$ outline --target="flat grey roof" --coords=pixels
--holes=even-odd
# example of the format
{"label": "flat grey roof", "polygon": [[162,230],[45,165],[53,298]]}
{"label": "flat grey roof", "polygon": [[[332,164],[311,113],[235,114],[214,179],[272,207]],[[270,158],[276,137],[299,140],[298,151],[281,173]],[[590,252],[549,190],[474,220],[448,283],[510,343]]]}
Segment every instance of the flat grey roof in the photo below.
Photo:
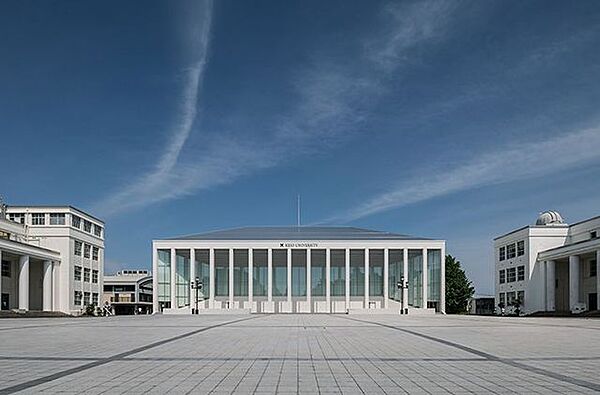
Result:
{"label": "flat grey roof", "polygon": [[399,234],[383,231],[379,231],[353,227],[333,226],[329,227],[309,226],[271,226],[269,227],[245,227],[213,231],[176,237],[167,239],[168,240],[430,240],[430,239]]}

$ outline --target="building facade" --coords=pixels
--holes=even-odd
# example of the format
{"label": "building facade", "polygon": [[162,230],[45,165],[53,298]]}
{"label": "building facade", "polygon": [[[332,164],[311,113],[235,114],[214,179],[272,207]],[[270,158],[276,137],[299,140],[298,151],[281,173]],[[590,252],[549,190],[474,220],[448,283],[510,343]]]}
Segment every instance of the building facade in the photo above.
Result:
{"label": "building facade", "polygon": [[[2,277],[2,294],[9,302],[2,307],[9,309],[58,311],[71,314],[78,314],[88,305],[93,304],[98,305],[102,290],[104,259],[104,222],[80,210],[70,206],[8,206],[2,222],[10,228],[9,235],[0,245],[3,273],[10,274],[8,278]],[[40,250],[48,251],[47,255],[39,255]]]}
{"label": "building facade", "polygon": [[597,274],[600,257],[600,216],[570,225],[566,224],[559,213],[554,210],[541,213],[534,225],[526,226],[494,239],[495,258],[496,294],[496,303],[505,305],[508,310],[515,305],[514,301],[519,301],[520,307],[524,313],[544,312],[568,312],[577,313],[588,310],[598,310],[599,301],[600,278]]}
{"label": "building facade", "polygon": [[109,307],[112,314],[119,315],[148,314],[152,313],[152,292],[153,288],[152,283],[152,274],[147,270],[122,270],[113,275],[108,275],[104,276],[103,296],[102,304]]}
{"label": "building facade", "polygon": [[[358,310],[378,310],[398,313],[403,301],[408,309],[445,312],[444,266],[445,242],[390,233],[349,227],[248,227],[153,241],[154,311],[187,313],[196,306],[195,291],[189,284],[197,279],[203,287],[198,290],[198,309],[244,309],[251,312],[273,313],[343,313]],[[401,278],[407,281],[403,290],[400,284]]]}

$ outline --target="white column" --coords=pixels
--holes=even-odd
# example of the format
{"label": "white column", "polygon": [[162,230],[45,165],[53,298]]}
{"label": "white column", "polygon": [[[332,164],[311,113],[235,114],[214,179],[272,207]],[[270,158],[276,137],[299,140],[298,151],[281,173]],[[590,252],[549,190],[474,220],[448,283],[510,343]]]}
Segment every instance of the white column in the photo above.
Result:
{"label": "white column", "polygon": [[364,295],[365,303],[365,308],[369,308],[369,300],[370,302],[369,293],[369,267],[370,263],[369,258],[369,249],[367,248],[365,249],[364,258],[364,268],[365,272],[364,279],[365,283],[364,288],[365,297]]}
{"label": "white column", "polygon": [[552,260],[550,261],[546,261],[546,311],[555,311],[555,303],[556,281],[556,262]]}
{"label": "white column", "polygon": [[209,306],[214,308],[215,292],[216,288],[215,279],[215,251],[212,247],[209,250]]}
{"label": "white column", "polygon": [[311,313],[312,311],[311,296],[311,250],[310,248],[306,250],[306,296],[310,311]]}
{"label": "white column", "polygon": [[253,298],[253,250],[251,247],[248,251],[248,301],[252,306]]}
{"label": "white column", "polygon": [[43,284],[42,288],[43,296],[43,311],[52,311],[52,294],[53,290],[52,285],[53,287],[52,280],[52,261],[43,261]]}
{"label": "white column", "polygon": [[569,256],[569,306],[571,311],[574,311],[575,305],[580,302],[579,297],[580,281],[579,277],[580,273],[580,260],[579,256],[573,255],[575,256]]}
{"label": "white column", "polygon": [[268,301],[272,303],[272,299],[273,279],[272,256],[272,250],[270,247],[268,250]]}
{"label": "white column", "polygon": [[190,282],[187,286],[189,287],[190,297],[190,308],[195,310],[196,306],[196,299],[197,291],[199,295],[200,290],[196,291],[197,290],[190,287],[192,282],[197,288],[196,280],[196,276],[195,253],[195,249],[190,247],[190,261],[189,259],[190,269],[189,271],[190,275]]}
{"label": "white column", "polygon": [[292,301],[292,264],[291,253],[291,249],[287,249],[287,300],[290,304]]}
{"label": "white column", "polygon": [[19,273],[18,280],[19,278],[18,296],[19,298],[18,303],[19,309],[24,310],[29,310],[29,256],[25,255],[19,257]]}
{"label": "white column", "polygon": [[233,309],[234,295],[234,251],[233,249],[229,249],[229,307]]}
{"label": "white column", "polygon": [[384,266],[383,273],[384,279],[383,283],[384,291],[383,289],[384,294],[384,298],[383,307],[386,308],[388,307],[389,291],[389,249],[385,248],[387,249],[384,249]]}
{"label": "white column", "polygon": [[[59,269],[60,269],[59,263],[54,262],[52,266],[53,295],[52,299],[53,305],[53,311],[61,311],[60,302],[60,273]],[[101,286],[99,280],[99,291],[103,290],[103,283]],[[99,272],[99,276],[103,275],[103,270]]]}
{"label": "white column", "polygon": [[[403,274],[406,284],[409,280],[408,271],[408,254],[409,250],[405,248],[404,250],[403,248]],[[401,288],[402,296],[402,305],[401,305],[403,310],[407,308],[408,308],[408,288],[403,285],[405,284],[402,284],[402,290]],[[397,287],[397,284],[395,284],[394,287]],[[413,284],[409,284],[410,287]]]}
{"label": "white column", "polygon": [[153,282],[152,286],[153,298],[152,297],[153,303],[153,312],[155,313],[159,312],[158,291],[158,263],[157,250],[153,245],[152,256],[152,270]]}
{"label": "white column", "polygon": [[441,275],[440,284],[440,312],[445,314],[445,259],[445,243],[443,248],[442,246],[441,253],[441,262],[440,277]]}
{"label": "white column", "polygon": [[350,306],[350,249],[345,249],[345,302],[346,310],[349,310]]}
{"label": "white column", "polygon": [[422,268],[423,273],[422,274],[423,283],[422,286],[422,308],[427,308],[428,296],[428,258],[427,249],[423,247],[422,253],[423,257]]}
{"label": "white column", "polygon": [[599,249],[596,253],[596,283],[597,303],[597,309],[600,310],[600,251]]}
{"label": "white column", "polygon": [[177,308],[177,301],[176,294],[177,296],[176,281],[176,250],[172,248],[170,251],[170,269],[171,277],[170,281],[171,287],[171,308]]}
{"label": "white column", "polygon": [[326,299],[327,311],[331,313],[331,293],[330,268],[330,250],[328,247],[326,250]]}

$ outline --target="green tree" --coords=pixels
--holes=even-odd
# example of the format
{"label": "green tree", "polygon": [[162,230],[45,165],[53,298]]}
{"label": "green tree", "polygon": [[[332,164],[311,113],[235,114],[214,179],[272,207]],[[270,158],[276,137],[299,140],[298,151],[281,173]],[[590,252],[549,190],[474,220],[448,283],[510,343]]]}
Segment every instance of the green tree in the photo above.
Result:
{"label": "green tree", "polygon": [[445,292],[446,302],[446,312],[450,314],[455,314],[466,313],[469,299],[474,295],[474,288],[461,267],[460,262],[454,257],[450,255],[446,255],[445,260],[445,274],[446,288]]}

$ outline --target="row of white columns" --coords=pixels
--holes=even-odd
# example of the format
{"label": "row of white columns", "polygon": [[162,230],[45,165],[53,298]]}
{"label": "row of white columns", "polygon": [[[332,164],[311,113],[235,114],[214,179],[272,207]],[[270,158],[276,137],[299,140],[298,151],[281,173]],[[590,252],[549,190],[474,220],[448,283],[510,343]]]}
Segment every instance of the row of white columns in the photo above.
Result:
{"label": "row of white columns", "polygon": [[[18,309],[23,310],[30,310],[29,295],[30,273],[30,256],[26,255],[19,256],[18,269]],[[43,263],[43,270],[42,274],[43,278],[42,289],[42,307],[43,311],[53,311],[53,262],[46,259]],[[2,294],[2,282],[0,277],[0,294]],[[2,260],[2,250],[0,250],[0,263]]]}
{"label": "row of white columns", "polygon": [[[569,274],[569,307],[570,311],[574,311],[576,307],[581,301],[579,297],[580,293],[580,270],[581,263],[580,256],[576,255],[568,256]],[[546,311],[556,311],[556,261],[550,260],[545,262],[546,270]],[[597,305],[600,307],[600,249],[596,253],[597,276],[596,274]]]}
{"label": "row of white columns", "polygon": [[[177,291],[176,278],[177,274],[176,253],[177,249],[173,248],[170,251],[171,263],[170,267],[171,275],[171,307],[177,307]],[[422,248],[422,307],[426,307],[428,298],[427,278],[428,274],[428,259],[427,248]],[[273,249],[267,249],[267,299],[270,303],[273,299]],[[383,307],[388,308],[389,291],[388,293],[389,282],[388,278],[389,272],[389,249],[385,248],[384,252],[383,295]],[[209,300],[215,300],[215,249],[211,248],[209,252]],[[231,307],[234,303],[234,249],[229,249],[229,278],[228,285],[229,291],[228,300]],[[364,257],[365,282],[364,297],[365,308],[369,307],[370,296],[369,273],[370,264],[369,259],[369,251],[366,247]],[[345,302],[348,307],[350,303],[350,249],[345,249]],[[330,248],[327,247],[325,261],[326,271],[325,286],[326,284],[325,295],[327,306],[331,303],[330,269],[331,265]],[[311,249],[306,249],[306,301],[311,303],[311,269],[312,265],[311,258]],[[253,302],[253,248],[248,248],[248,301]],[[287,301],[292,303],[292,249],[287,249]],[[190,248],[190,280],[194,280],[196,276],[195,267],[195,248]],[[444,255],[442,249],[440,303],[444,307],[444,267],[443,263]],[[406,279],[408,279],[408,249],[403,249],[403,272]],[[403,301],[408,297],[403,293]],[[194,301],[192,294],[189,301]]]}

